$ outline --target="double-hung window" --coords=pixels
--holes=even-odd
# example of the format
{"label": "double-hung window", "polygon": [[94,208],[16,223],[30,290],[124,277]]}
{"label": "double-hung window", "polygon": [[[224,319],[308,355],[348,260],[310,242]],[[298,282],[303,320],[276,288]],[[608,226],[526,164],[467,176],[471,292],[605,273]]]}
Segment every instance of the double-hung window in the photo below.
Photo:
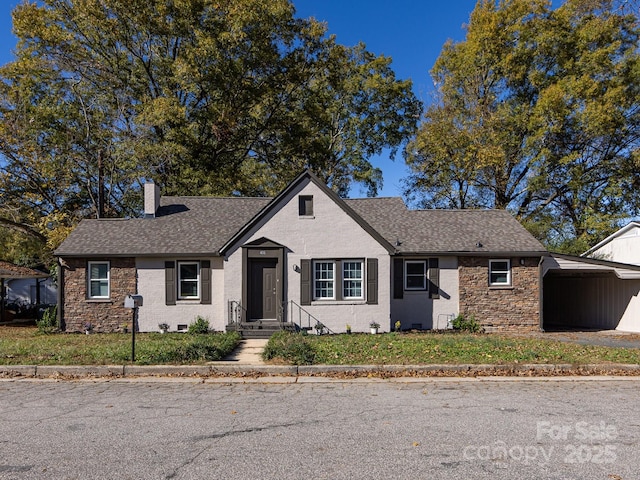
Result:
{"label": "double-hung window", "polygon": [[106,299],[110,298],[110,263],[107,261],[93,261],[88,263],[88,297],[92,299]]}
{"label": "double-hung window", "polygon": [[342,285],[343,283],[342,295],[343,299],[363,299],[363,262],[359,260],[346,260],[342,262]]}
{"label": "double-hung window", "polygon": [[510,260],[506,259],[502,260],[489,260],[489,286],[511,286],[511,275]]}
{"label": "double-hung window", "polygon": [[200,269],[199,262],[178,262],[178,299],[198,299],[200,296]]}
{"label": "double-hung window", "polygon": [[405,290],[426,290],[427,284],[427,262],[424,260],[407,260],[405,263]]}
{"label": "double-hung window", "polygon": [[316,261],[314,264],[314,299],[335,299],[335,264],[331,261]]}
{"label": "double-hung window", "polygon": [[378,304],[378,258],[358,259],[348,258],[346,259],[302,259],[300,267],[300,299],[301,305],[311,305],[314,301],[319,304],[326,301],[327,304],[344,301],[357,303]]}
{"label": "double-hung window", "polygon": [[313,286],[314,300],[345,300],[364,299],[364,268],[362,260],[319,260],[314,262]]}

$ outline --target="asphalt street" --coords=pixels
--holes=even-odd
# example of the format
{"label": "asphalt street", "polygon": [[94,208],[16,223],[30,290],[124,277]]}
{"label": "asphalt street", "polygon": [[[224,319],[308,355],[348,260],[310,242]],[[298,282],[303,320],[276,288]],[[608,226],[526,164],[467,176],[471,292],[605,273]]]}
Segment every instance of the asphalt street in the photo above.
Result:
{"label": "asphalt street", "polygon": [[637,479],[640,475],[639,441],[640,437],[639,378],[602,381],[590,379],[475,380],[453,379],[322,381],[311,378],[294,383],[276,383],[278,379],[252,383],[230,383],[218,380],[150,378],[88,381],[0,380],[0,479],[488,479]]}

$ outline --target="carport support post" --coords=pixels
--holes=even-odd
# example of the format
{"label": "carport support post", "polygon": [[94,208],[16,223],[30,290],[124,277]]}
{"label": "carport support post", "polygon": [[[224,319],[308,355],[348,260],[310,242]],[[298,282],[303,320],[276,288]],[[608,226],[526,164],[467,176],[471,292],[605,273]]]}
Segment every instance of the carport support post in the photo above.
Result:
{"label": "carport support post", "polygon": [[135,308],[132,308],[132,347],[131,360],[133,364],[135,361],[135,341],[136,323],[137,311],[137,307],[133,307]]}
{"label": "carport support post", "polygon": [[5,311],[5,280],[4,278],[0,278],[0,321],[4,321]]}

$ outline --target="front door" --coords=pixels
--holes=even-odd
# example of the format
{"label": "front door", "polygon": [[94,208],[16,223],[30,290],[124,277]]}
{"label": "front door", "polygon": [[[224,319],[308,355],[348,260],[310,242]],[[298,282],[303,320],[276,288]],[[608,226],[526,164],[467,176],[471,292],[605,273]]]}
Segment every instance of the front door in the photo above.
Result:
{"label": "front door", "polygon": [[250,261],[249,289],[248,293],[249,299],[249,320],[266,319],[277,319],[277,266],[278,262],[276,258],[257,259],[253,258]]}

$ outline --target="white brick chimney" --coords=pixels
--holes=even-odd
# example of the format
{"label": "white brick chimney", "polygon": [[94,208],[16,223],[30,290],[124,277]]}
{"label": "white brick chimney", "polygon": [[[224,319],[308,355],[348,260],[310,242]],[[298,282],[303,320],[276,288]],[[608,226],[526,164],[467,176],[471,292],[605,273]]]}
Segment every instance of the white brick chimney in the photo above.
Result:
{"label": "white brick chimney", "polygon": [[160,199],[160,188],[152,182],[144,183],[144,214],[145,218],[154,218],[159,207]]}

